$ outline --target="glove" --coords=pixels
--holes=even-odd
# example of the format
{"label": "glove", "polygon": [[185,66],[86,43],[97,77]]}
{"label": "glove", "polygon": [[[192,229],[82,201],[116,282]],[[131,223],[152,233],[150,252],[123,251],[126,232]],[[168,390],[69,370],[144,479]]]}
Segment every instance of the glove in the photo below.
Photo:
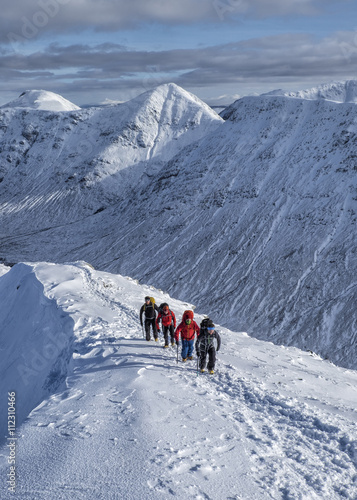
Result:
{"label": "glove", "polygon": [[216,349],[216,352],[219,352],[219,349]]}
{"label": "glove", "polygon": [[157,329],[157,332],[160,333],[160,329]]}
{"label": "glove", "polygon": [[178,340],[175,340],[175,343],[178,347],[179,343]]}

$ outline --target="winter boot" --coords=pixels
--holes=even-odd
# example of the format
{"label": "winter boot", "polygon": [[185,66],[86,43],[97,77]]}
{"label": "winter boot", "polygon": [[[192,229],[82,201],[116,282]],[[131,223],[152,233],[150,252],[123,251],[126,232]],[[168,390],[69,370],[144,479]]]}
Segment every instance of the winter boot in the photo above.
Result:
{"label": "winter boot", "polygon": [[188,356],[187,360],[188,359],[189,360],[193,360],[193,356]]}
{"label": "winter boot", "polygon": [[186,362],[187,360],[187,358],[182,358],[182,362]]}
{"label": "winter boot", "polygon": [[209,372],[210,374],[214,374],[214,370],[210,370]]}
{"label": "winter boot", "polygon": [[205,373],[203,372],[206,370],[202,369],[200,371],[201,373]]}

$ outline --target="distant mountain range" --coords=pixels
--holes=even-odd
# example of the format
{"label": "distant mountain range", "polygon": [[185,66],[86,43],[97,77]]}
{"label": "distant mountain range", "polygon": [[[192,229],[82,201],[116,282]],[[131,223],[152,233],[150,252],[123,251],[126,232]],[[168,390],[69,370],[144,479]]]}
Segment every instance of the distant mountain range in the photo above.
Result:
{"label": "distant mountain range", "polygon": [[288,91],[276,90],[262,95],[282,95],[288,97],[292,97],[313,100],[320,99],[333,101],[343,103],[349,102],[353,103],[357,102],[357,80],[349,80],[341,82],[336,82],[328,84],[324,84],[310,89],[294,92]]}
{"label": "distant mountain range", "polygon": [[357,83],[352,81],[288,95],[280,91],[267,95],[240,98],[219,116],[199,99],[174,84],[163,85],[126,103],[108,107],[54,111],[44,109],[46,103],[55,101],[43,91],[34,98],[24,94],[28,107],[14,102],[0,108],[0,260],[7,262],[46,260],[60,262],[84,259],[101,269],[128,275],[167,291],[172,295],[197,304],[198,310],[209,312],[214,320],[235,330],[243,330],[259,338],[314,351],[346,367],[357,367],[356,271],[357,267],[357,109],[352,99]]}

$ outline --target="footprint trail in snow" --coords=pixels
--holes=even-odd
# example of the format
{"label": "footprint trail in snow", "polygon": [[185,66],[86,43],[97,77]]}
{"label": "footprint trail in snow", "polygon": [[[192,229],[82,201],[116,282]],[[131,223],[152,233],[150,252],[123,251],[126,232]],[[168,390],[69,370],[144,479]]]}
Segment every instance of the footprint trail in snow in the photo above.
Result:
{"label": "footprint trail in snow", "polygon": [[[42,500],[56,499],[193,499],[197,500],[306,499],[357,499],[357,435],[356,428],[357,376],[355,371],[341,369],[297,349],[280,347],[222,329],[222,344],[215,375],[197,374],[195,360],[184,364],[176,361],[176,347],[163,350],[163,342],[145,342],[137,315],[145,295],[155,295],[157,302],[168,302],[178,318],[189,305],[173,300],[167,295],[123,277],[95,271],[83,262],[70,265],[37,264],[33,267],[48,296],[55,299],[60,307],[73,318],[75,327],[74,367],[65,388],[42,401],[18,430],[17,491],[18,498]],[[6,494],[6,450],[3,446],[0,454],[2,498],[14,498]]]}

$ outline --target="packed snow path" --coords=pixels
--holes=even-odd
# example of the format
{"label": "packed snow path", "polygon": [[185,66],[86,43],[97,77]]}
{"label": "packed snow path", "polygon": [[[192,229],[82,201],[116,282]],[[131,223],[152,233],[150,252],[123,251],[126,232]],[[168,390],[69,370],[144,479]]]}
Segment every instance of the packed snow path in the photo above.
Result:
{"label": "packed snow path", "polygon": [[74,322],[75,345],[73,374],[68,377],[64,388],[41,402],[18,429],[16,495],[7,492],[8,452],[5,445],[1,450],[1,498],[19,498],[27,500],[70,499],[194,499],[198,500],[323,499],[357,499],[357,433],[356,429],[357,373],[339,368],[311,354],[292,348],[279,347],[222,329],[222,346],[215,375],[197,374],[195,360],[184,364],[176,361],[176,348],[163,349],[162,336],[157,343],[144,341],[137,314],[146,294],[153,295],[159,303],[167,300],[179,319],[189,305],[173,300],[165,294],[122,277],[95,271],[83,262],[71,265],[38,264],[22,272],[35,272],[37,279],[43,284],[46,297],[56,300],[58,307],[71,316]]}

